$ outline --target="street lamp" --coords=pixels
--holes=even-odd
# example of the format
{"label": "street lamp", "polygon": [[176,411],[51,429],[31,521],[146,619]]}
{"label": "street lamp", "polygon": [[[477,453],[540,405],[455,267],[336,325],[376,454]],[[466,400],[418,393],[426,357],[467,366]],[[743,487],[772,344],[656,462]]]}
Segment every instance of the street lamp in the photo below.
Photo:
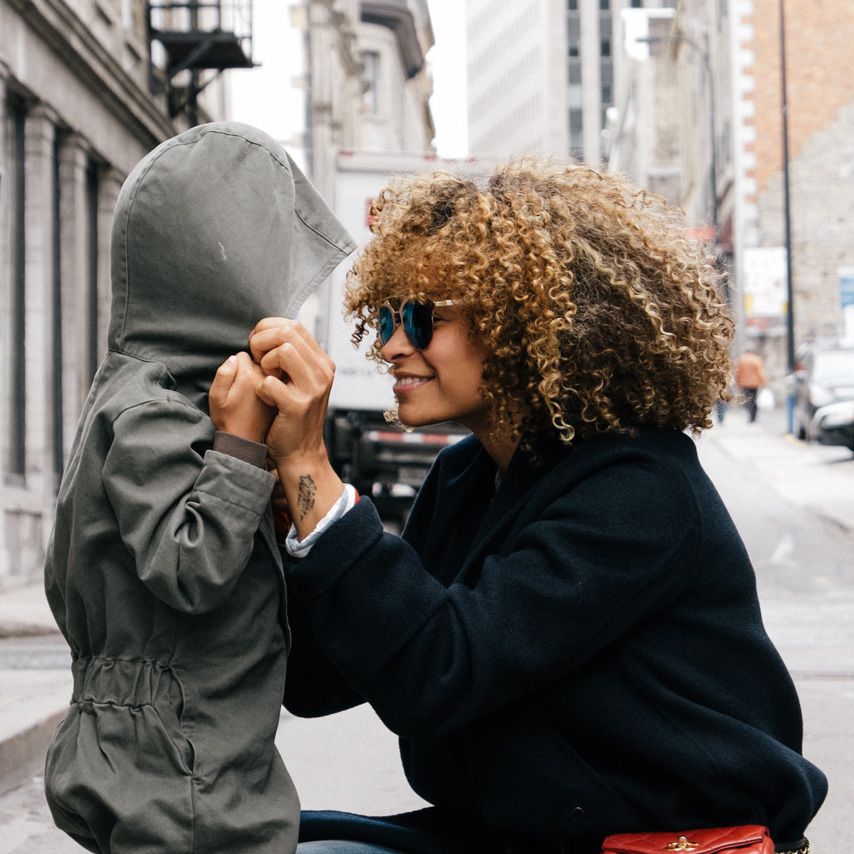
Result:
{"label": "street lamp", "polygon": [[665,43],[684,43],[697,53],[701,61],[708,90],[710,123],[709,130],[710,152],[709,189],[710,193],[710,217],[715,239],[717,239],[718,227],[717,160],[716,131],[716,106],[715,97],[708,46],[703,46],[689,37],[681,34],[661,36],[651,36],[638,38],[635,42],[648,44]]}

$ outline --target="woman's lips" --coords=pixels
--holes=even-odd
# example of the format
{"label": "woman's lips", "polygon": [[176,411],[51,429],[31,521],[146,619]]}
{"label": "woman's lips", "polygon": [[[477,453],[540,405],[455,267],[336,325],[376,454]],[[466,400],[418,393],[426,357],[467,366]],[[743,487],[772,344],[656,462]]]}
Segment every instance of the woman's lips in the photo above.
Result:
{"label": "woman's lips", "polygon": [[395,395],[405,394],[425,385],[434,379],[432,376],[426,377],[407,376],[405,377],[398,377],[393,387],[393,391]]}

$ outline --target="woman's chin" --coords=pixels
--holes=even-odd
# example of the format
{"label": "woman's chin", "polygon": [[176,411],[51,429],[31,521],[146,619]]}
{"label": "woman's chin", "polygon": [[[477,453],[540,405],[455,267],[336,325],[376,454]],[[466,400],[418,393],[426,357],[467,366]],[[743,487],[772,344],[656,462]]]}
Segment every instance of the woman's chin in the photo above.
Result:
{"label": "woman's chin", "polygon": [[398,406],[398,419],[400,424],[407,428],[413,429],[437,423],[437,420],[431,418],[425,413],[419,413],[415,407],[408,407],[404,404]]}

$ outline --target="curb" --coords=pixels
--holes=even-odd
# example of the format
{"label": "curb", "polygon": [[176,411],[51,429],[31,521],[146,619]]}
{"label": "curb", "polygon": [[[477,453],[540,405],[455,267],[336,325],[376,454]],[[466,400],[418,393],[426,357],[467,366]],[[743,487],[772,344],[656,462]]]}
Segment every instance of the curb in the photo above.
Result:
{"label": "curb", "polygon": [[43,624],[35,623],[10,623],[0,623],[0,640],[4,640],[15,638],[54,637],[59,640],[63,637],[56,626],[50,627]]}

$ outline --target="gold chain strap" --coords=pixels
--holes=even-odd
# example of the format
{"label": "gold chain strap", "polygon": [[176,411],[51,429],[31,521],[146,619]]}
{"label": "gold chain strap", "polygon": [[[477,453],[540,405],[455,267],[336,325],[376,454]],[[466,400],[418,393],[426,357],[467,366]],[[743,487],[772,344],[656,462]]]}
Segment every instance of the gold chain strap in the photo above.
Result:
{"label": "gold chain strap", "polygon": [[[690,841],[684,836],[680,836],[675,842],[672,842],[666,846],[666,850],[670,851],[689,852],[693,849],[698,847],[698,845]],[[804,838],[804,844],[800,847],[796,849],[788,849],[776,854],[810,854],[810,844],[808,840]]]}

